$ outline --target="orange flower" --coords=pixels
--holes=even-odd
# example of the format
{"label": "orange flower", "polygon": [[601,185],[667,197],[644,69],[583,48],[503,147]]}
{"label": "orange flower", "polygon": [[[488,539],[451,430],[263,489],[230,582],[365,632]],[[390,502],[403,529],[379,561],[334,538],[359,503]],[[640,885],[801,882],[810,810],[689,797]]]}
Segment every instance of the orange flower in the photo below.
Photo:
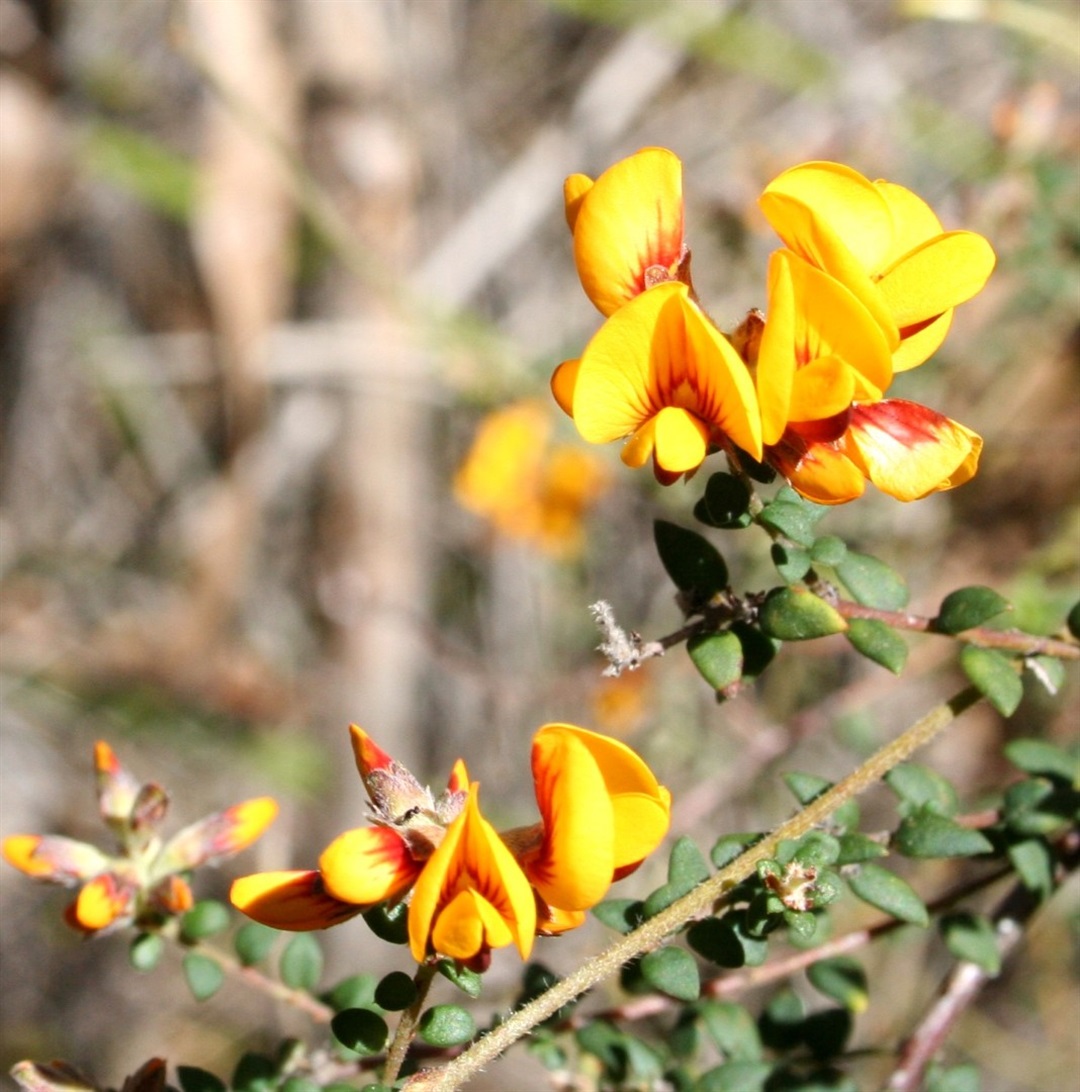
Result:
{"label": "orange flower", "polygon": [[194,899],[187,881],[180,874],[239,852],[257,840],[277,815],[277,803],[269,798],[250,799],[189,826],[162,844],[156,832],[167,812],[168,796],[157,783],[140,785],[120,764],[111,748],[100,740],[95,746],[95,768],[100,814],[119,839],[119,851],[111,856],[88,844],[59,836],[13,834],[3,841],[2,853],[7,862],[33,878],[82,889],[64,915],[71,926],[92,935],[134,924],[144,927],[156,925],[191,908]]}

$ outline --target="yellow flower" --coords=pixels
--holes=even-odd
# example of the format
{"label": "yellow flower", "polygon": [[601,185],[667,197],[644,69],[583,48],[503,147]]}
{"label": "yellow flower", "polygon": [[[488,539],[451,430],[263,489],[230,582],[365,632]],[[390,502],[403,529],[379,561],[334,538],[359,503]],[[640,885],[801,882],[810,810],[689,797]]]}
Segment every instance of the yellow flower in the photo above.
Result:
{"label": "yellow flower", "polygon": [[581,925],[586,910],[601,899],[613,881],[633,871],[666,835],[670,816],[670,796],[639,757],[623,744],[570,725],[554,724],[539,729],[533,741],[532,765],[541,822],[499,835],[479,810],[477,783],[469,785],[463,763],[456,763],[447,791],[437,800],[355,726],[350,729],[358,766],[374,807],[376,826],[345,832],[322,853],[318,870],[258,874],[235,881],[230,895],[234,905],[256,920],[280,929],[307,930],[331,926],[379,903],[409,899],[408,932],[411,950],[419,962],[432,954],[448,956],[483,971],[494,948],[512,944],[527,958],[536,935],[553,935]]}
{"label": "yellow flower", "polygon": [[682,181],[682,164],[675,154],[664,148],[645,148],[608,168],[594,181],[582,174],[571,175],[564,184],[566,218],[573,235],[575,261],[584,290],[597,308],[607,317],[655,283],[686,278],[688,254],[684,240]]}
{"label": "yellow flower", "polygon": [[872,182],[848,166],[826,162],[809,162],[789,169],[770,182],[759,200],[763,213],[786,246],[808,262],[840,281],[869,311],[894,349],[893,366],[899,372],[923,363],[941,344],[951,323],[952,309],[981,291],[995,265],[995,254],[984,237],[969,231],[944,231],[936,215],[918,196],[900,185],[883,181]]}
{"label": "yellow flower", "polygon": [[1,853],[7,862],[33,878],[81,889],[64,916],[71,926],[91,935],[131,925],[152,926],[186,911],[193,903],[191,888],[180,874],[235,854],[257,840],[277,815],[278,806],[270,797],[245,801],[192,824],[162,844],[157,831],[167,812],[168,796],[155,782],[142,785],[124,769],[107,743],[99,741],[95,746],[95,770],[100,814],[118,838],[119,851],[111,856],[88,844],[58,836],[16,834],[4,839]]}
{"label": "yellow flower", "polygon": [[543,404],[526,399],[491,414],[483,420],[469,451],[453,482],[455,497],[466,509],[488,520],[500,534],[528,542],[554,557],[571,557],[580,549],[583,540],[582,519],[608,486],[607,470],[597,458],[570,445],[549,443],[553,423]]}
{"label": "yellow flower", "polygon": [[658,480],[667,484],[695,471],[711,450],[732,442],[758,460],[762,453],[760,414],[752,380],[742,359],[689,297],[690,288],[681,282],[666,282],[644,291],[609,317],[587,346],[580,360],[563,362],[552,377],[552,389],[557,402],[574,420],[580,434],[589,442],[604,443],[629,437],[621,452],[624,464],[639,468],[651,460]]}

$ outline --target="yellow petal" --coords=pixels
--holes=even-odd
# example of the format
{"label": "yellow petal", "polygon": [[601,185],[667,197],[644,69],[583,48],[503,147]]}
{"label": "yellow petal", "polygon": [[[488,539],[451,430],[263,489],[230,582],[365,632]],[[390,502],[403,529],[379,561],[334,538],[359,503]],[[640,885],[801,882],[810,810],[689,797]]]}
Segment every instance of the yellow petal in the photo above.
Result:
{"label": "yellow petal", "polygon": [[888,205],[892,214],[893,232],[890,250],[884,257],[883,268],[927,240],[943,233],[943,228],[937,216],[928,204],[905,186],[877,179],[873,184]]}
{"label": "yellow petal", "polygon": [[796,306],[793,272],[799,260],[789,251],[778,251],[771,256],[768,269],[768,309],[760,341],[756,369],[756,384],[762,423],[762,438],[765,445],[775,444],[783,433],[789,419],[791,391],[798,362],[796,353],[797,333],[800,321]]}
{"label": "yellow petal", "polygon": [[682,408],[669,406],[664,408],[649,422],[652,429],[651,444],[656,463],[661,469],[677,474],[696,469],[705,458],[710,429],[693,414]]}
{"label": "yellow petal", "polygon": [[582,200],[586,194],[593,186],[593,180],[587,175],[576,173],[567,177],[564,182],[564,205],[566,221],[571,232],[573,232]]}
{"label": "yellow petal", "polygon": [[[418,963],[425,958],[439,917],[461,892],[470,890],[483,897],[505,924],[508,937],[517,947],[523,958],[527,958],[535,938],[536,906],[531,886],[511,853],[479,811],[477,783],[472,783],[465,808],[449,827],[442,842],[425,864],[413,890],[408,919],[410,949]],[[454,925],[454,936],[460,938],[463,934],[459,924]],[[486,922],[482,920],[486,936],[494,935]],[[478,950],[454,958],[470,958]]]}
{"label": "yellow petal", "polygon": [[81,889],[74,905],[73,916],[78,927],[88,932],[99,932],[125,918],[129,918],[133,912],[136,890],[121,882],[112,873],[105,873],[94,878]]}
{"label": "yellow petal", "polygon": [[532,767],[536,796],[543,820],[543,841],[538,853],[528,855],[522,862],[527,876],[547,903],[569,910],[584,910],[598,903],[610,886],[614,868],[614,818],[612,805],[601,770],[591,751],[574,733],[550,730],[537,733],[532,745]]}
{"label": "yellow petal", "polygon": [[862,495],[865,489],[865,474],[835,443],[807,442],[793,430],[788,430],[779,444],[769,450],[768,461],[803,497],[816,503],[832,505],[848,502]]}
{"label": "yellow petal", "polygon": [[279,807],[273,798],[265,797],[247,801],[206,817],[184,828],[170,839],[163,850],[156,869],[159,875],[166,871],[179,872],[238,853],[258,839],[276,817]]}
{"label": "yellow petal", "polygon": [[854,407],[845,445],[850,457],[860,465],[866,475],[878,488],[899,500],[909,501],[963,484],[976,473],[982,441],[978,435],[964,426],[920,404],[894,399]]}
{"label": "yellow petal", "polygon": [[109,865],[109,859],[94,846],[66,837],[16,834],[3,839],[2,856],[11,865],[31,877],[59,884],[70,885],[101,873]]}
{"label": "yellow petal", "polygon": [[879,277],[877,286],[897,325],[903,327],[922,323],[973,297],[983,288],[993,269],[996,260],[994,252],[987,240],[973,232],[955,231],[940,235],[921,244],[901,257]]}
{"label": "yellow petal", "polygon": [[292,931],[306,931],[330,927],[361,913],[363,907],[336,899],[327,894],[318,870],[258,873],[237,879],[231,887],[230,900],[239,910],[254,920],[273,928]]}
{"label": "yellow petal", "polygon": [[827,227],[830,235],[841,241],[863,270],[872,273],[891,251],[894,237],[894,220],[890,204],[877,186],[852,168],[837,163],[818,161],[795,166],[783,172],[767,186],[759,202],[769,222],[790,248],[800,253],[795,225],[781,210],[790,211],[792,201],[808,209],[816,222]]}
{"label": "yellow petal", "polygon": [[469,960],[485,948],[503,947],[513,942],[514,938],[505,921],[490,903],[474,889],[461,890],[439,913],[431,937],[432,948],[440,954],[460,960]]}
{"label": "yellow petal", "polygon": [[683,256],[683,210],[681,161],[673,153],[663,148],[646,148],[608,168],[580,197],[578,191],[584,184],[576,181],[571,188],[577,205],[575,214],[567,202],[567,222],[573,221],[575,263],[585,292],[602,314],[610,315],[646,289],[646,271],[654,267],[674,275]]}
{"label": "yellow petal", "polygon": [[398,833],[388,827],[367,827],[348,831],[337,837],[323,852],[319,860],[319,867],[327,893],[340,900],[358,905],[371,905],[393,898],[409,887],[420,872],[420,864],[413,859],[405,842]]}
{"label": "yellow petal", "polygon": [[818,421],[837,415],[850,407],[855,393],[855,372],[843,360],[834,356],[822,356],[797,371],[794,377],[789,415],[792,422]]}
{"label": "yellow petal", "polygon": [[557,404],[568,416],[573,416],[573,405],[574,393],[580,360],[568,360],[561,363],[556,369],[551,378],[551,390]]}
{"label": "yellow petal", "polygon": [[610,799],[614,820],[614,861],[616,869],[642,859],[654,850],[666,833],[670,819],[670,793],[658,781],[646,763],[631,749],[619,741],[570,724],[556,723],[543,726],[534,737],[534,755],[539,747],[542,753],[552,746],[552,739],[561,736],[573,738],[587,749],[595,762],[604,782],[604,789]]}
{"label": "yellow petal", "polygon": [[[899,347],[893,352],[893,371],[898,372],[909,370],[925,362],[941,346],[951,326],[953,311],[950,309],[929,322],[901,330],[901,341]],[[876,400],[874,397],[866,400]]]}

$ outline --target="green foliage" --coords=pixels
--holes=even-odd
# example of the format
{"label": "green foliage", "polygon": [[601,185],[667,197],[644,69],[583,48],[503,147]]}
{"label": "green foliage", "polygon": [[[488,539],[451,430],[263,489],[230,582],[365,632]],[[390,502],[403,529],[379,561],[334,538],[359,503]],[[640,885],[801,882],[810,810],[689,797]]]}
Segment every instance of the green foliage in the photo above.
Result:
{"label": "green foliage", "polygon": [[153,970],[159,963],[165,947],[163,939],[157,933],[140,933],[135,936],[129,948],[129,961],[132,967],[139,971],[146,972]]}
{"label": "green foliage", "polygon": [[194,952],[189,952],[184,957],[182,966],[185,979],[192,994],[197,1001],[207,1000],[215,994],[224,982],[224,972],[219,964],[207,956]]}
{"label": "green foliage", "polygon": [[408,908],[405,903],[399,903],[391,907],[381,903],[362,914],[364,920],[374,934],[388,943],[402,945],[408,943],[408,923],[407,914]]}
{"label": "green foliage", "polygon": [[311,933],[301,932],[291,938],[283,950],[279,961],[279,970],[282,981],[292,988],[313,991],[317,986],[323,970],[323,954],[317,938]]}
{"label": "green foliage", "polygon": [[941,858],[970,856],[993,852],[992,843],[979,831],[965,827],[940,814],[928,805],[903,818],[894,840],[894,847],[904,856],[919,858]]}
{"label": "green foliage", "polygon": [[270,950],[281,933],[260,923],[252,921],[244,924],[236,932],[233,943],[238,958],[244,966],[252,966],[264,960],[269,954]]}
{"label": "green foliage", "polygon": [[770,555],[777,570],[787,584],[792,585],[799,583],[812,568],[812,560],[809,552],[797,546],[787,545],[777,542],[772,545]]}
{"label": "green foliage", "polygon": [[374,999],[377,1005],[381,1008],[388,1011],[400,1011],[408,1007],[415,999],[417,995],[416,986],[411,976],[404,972],[398,971],[392,971],[382,978],[375,989]]}
{"label": "green foliage", "polygon": [[450,959],[439,960],[437,967],[440,974],[468,996],[473,997],[479,997],[482,989],[483,979],[482,975]]}
{"label": "green foliage", "polygon": [[910,762],[897,765],[885,776],[884,781],[898,798],[898,809],[901,816],[906,817],[922,810],[929,810],[944,816],[956,815],[959,805],[955,789],[946,778],[925,766]]}
{"label": "green foliage", "polygon": [[363,973],[350,976],[342,980],[321,995],[322,1000],[337,1012],[352,1008],[360,1008],[374,1004],[374,993],[377,982],[375,975]]}
{"label": "green foliage", "polygon": [[218,901],[209,899],[197,902],[181,919],[181,934],[186,941],[192,942],[212,936],[226,929],[230,923],[230,913],[227,906]]}
{"label": "green foliage", "polygon": [[654,537],[660,559],[666,571],[680,591],[692,595],[695,602],[703,604],[727,586],[728,580],[727,566],[717,549],[699,534],[662,520],[654,522]]}
{"label": "green foliage", "polygon": [[719,472],[709,476],[703,496],[694,508],[694,515],[701,522],[716,528],[745,528],[752,522],[749,510],[750,494],[744,483],[730,474]]}
{"label": "green foliage", "polygon": [[180,1065],[177,1069],[177,1076],[182,1092],[227,1092],[227,1086],[223,1081],[210,1073],[195,1067]]}
{"label": "green foliage", "polygon": [[331,1029],[336,1039],[344,1046],[362,1055],[375,1054],[384,1049],[389,1037],[388,1025],[381,1015],[369,1008],[356,1007],[340,1011],[331,1019]]}
{"label": "green foliage", "polygon": [[775,498],[763,507],[758,517],[760,523],[800,546],[811,548],[815,541],[815,525],[825,515],[827,508],[812,503],[804,499],[790,487],[784,486],[777,494]]}
{"label": "green foliage", "polygon": [[856,601],[865,606],[881,610],[900,611],[908,604],[909,592],[903,577],[885,563],[873,556],[856,552],[849,549],[835,568],[838,577]]}
{"label": "green foliage", "polygon": [[593,907],[592,912],[597,919],[610,928],[624,934],[637,927],[644,919],[644,903],[640,900],[621,898],[605,900]]}
{"label": "green foliage", "polygon": [[470,1041],[476,1033],[476,1024],[470,1013],[460,1006],[449,1004],[440,1004],[427,1009],[421,1016],[418,1028],[419,1036],[430,1045],[444,1048],[458,1045]]}
{"label": "green foliage", "polygon": [[953,591],[943,600],[933,627],[939,632],[947,634],[957,634],[980,625],[1011,609],[1009,602],[993,589],[983,586],[970,586]]}
{"label": "green foliage", "polygon": [[1074,745],[1071,752],[1039,739],[1015,739],[1006,744],[1004,750],[1005,755],[1012,764],[1026,773],[1056,778],[1080,789],[1080,746]]}
{"label": "green foliage", "polygon": [[808,980],[821,993],[855,1015],[864,1011],[870,1002],[865,972],[860,964],[851,957],[839,956],[817,961],[807,971]]}
{"label": "green foliage", "polygon": [[710,870],[700,851],[691,839],[685,836],[677,841],[671,852],[668,867],[668,882],[649,895],[644,904],[644,914],[646,918],[653,916],[690,891],[710,875]]}
{"label": "green foliage", "polygon": [[737,635],[730,631],[696,636],[688,642],[687,649],[691,660],[699,672],[714,690],[720,692],[738,682],[743,672],[743,646]]}
{"label": "green foliage", "polygon": [[888,870],[873,863],[863,863],[848,879],[849,887],[857,897],[899,920],[924,927],[929,924],[929,916],[925,906],[908,883]]}
{"label": "green foliage", "polygon": [[654,989],[678,1000],[694,1002],[700,995],[700,981],[696,963],[686,951],[678,947],[668,946],[646,954],[641,961],[641,974],[645,981]]}
{"label": "green foliage", "polygon": [[849,619],[846,637],[853,647],[862,655],[897,675],[901,673],[906,662],[908,651],[907,643],[894,629],[878,619]]}
{"label": "green foliage", "polygon": [[760,614],[761,629],[768,636],[785,641],[794,641],[818,638],[845,631],[848,623],[832,606],[808,590],[797,588],[779,588],[770,592],[763,603]]}
{"label": "green foliage", "polygon": [[975,963],[988,974],[995,976],[1001,971],[1001,957],[993,925],[984,916],[965,912],[955,912],[944,916],[940,923],[940,929],[948,949],[955,958]]}
{"label": "green foliage", "polygon": [[969,680],[1002,716],[1009,717],[1015,712],[1023,696],[1023,685],[1015,669],[1014,661],[999,651],[968,645],[960,653],[960,664]]}

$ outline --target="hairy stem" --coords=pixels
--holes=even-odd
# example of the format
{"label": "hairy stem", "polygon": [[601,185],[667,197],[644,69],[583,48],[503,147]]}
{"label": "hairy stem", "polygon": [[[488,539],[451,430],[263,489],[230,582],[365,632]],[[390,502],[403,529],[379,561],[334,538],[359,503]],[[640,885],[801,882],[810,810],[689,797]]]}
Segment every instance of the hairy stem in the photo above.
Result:
{"label": "hairy stem", "polygon": [[437,969],[435,963],[424,963],[419,965],[414,980],[416,995],[414,1001],[402,1012],[387,1057],[383,1080],[386,1085],[393,1085],[397,1078],[415,1034],[417,1025]]}
{"label": "hairy stem", "polygon": [[452,1092],[565,1004],[617,972],[623,964],[660,946],[668,936],[695,918],[712,913],[724,903],[731,890],[752,875],[759,861],[775,856],[782,841],[799,838],[817,826],[845,802],[855,797],[924,745],[979,699],[979,692],[972,686],[935,708],[868,759],[862,765],[712,877],[619,940],[514,1014],[442,1069],[421,1071],[405,1084],[409,1092]]}

